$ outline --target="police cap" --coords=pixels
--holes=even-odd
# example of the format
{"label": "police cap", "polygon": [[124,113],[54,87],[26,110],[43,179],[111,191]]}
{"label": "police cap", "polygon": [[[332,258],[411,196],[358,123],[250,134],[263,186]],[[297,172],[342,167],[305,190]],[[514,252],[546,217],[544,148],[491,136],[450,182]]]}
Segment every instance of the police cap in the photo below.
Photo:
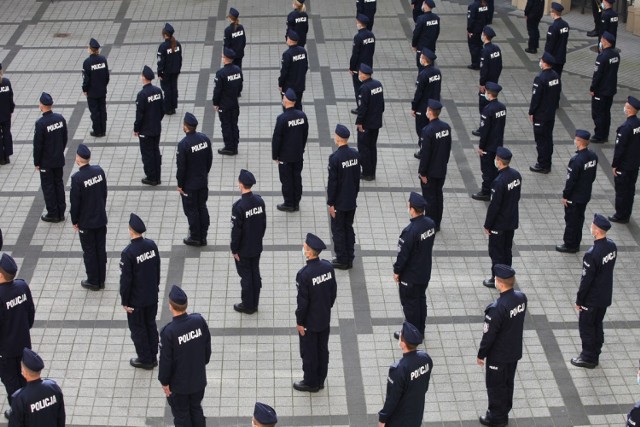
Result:
{"label": "police cap", "polygon": [[611,228],[611,224],[608,219],[604,216],[600,214],[596,213],[597,214],[594,214],[593,224],[597,226],[599,228],[605,231],[607,231]]}
{"label": "police cap", "polygon": [[362,14],[357,14],[356,19],[361,23],[365,25],[369,24],[370,20],[369,19],[366,15]]}
{"label": "police cap", "polygon": [[510,266],[503,264],[496,264],[494,267],[495,277],[502,279],[508,279],[515,276],[515,270]]}
{"label": "police cap", "polygon": [[325,249],[326,249],[326,246],[324,242],[317,236],[311,233],[307,233],[306,237],[305,242],[309,247],[319,253],[320,252]]}
{"label": "police cap", "polygon": [[412,345],[420,345],[423,341],[423,336],[416,327],[412,324],[404,320],[401,333],[403,339],[405,343]]}
{"label": "police cap", "polygon": [[287,89],[284,95],[289,101],[293,102],[297,101],[297,96],[295,92],[292,88],[288,88],[290,89]]}
{"label": "police cap", "polygon": [[561,12],[565,9],[564,8],[561,4],[556,2],[552,2],[551,7],[554,10],[558,12]]}
{"label": "police cap", "polygon": [[585,140],[589,140],[591,136],[590,132],[581,129],[577,129],[575,132],[575,137]]}
{"label": "police cap", "polygon": [[610,43],[615,43],[616,38],[614,35],[607,31],[605,31],[602,35],[601,37],[608,41]]}
{"label": "police cap", "polygon": [[640,110],[640,100],[632,96],[628,96],[627,102],[635,109],[638,110]]}
{"label": "police cap", "polygon": [[502,86],[496,83],[492,82],[487,82],[485,85],[486,90],[493,92],[497,94],[498,93],[502,90]]}
{"label": "police cap", "polygon": [[606,2],[610,4],[614,4],[615,2],[615,0],[603,0]]}
{"label": "police cap", "polygon": [[491,39],[495,37],[496,35],[495,31],[488,25],[483,28],[483,32],[487,37]]}
{"label": "police cap", "polygon": [[198,122],[196,118],[192,113],[188,112],[186,112],[184,117],[183,122],[187,125],[192,127],[196,127],[198,124]]}
{"label": "police cap", "polygon": [[165,25],[163,29],[165,32],[171,36],[173,35],[175,30],[174,29],[172,25],[168,23],[165,23]]}
{"label": "police cap", "polygon": [[93,49],[99,49],[101,47],[98,41],[93,38],[91,38],[89,44],[89,46]]}
{"label": "police cap", "polygon": [[134,213],[131,213],[130,216],[129,223],[129,227],[134,231],[137,233],[141,234],[145,232],[146,231],[146,227],[142,219]]}
{"label": "police cap", "polygon": [[41,357],[35,352],[30,349],[25,347],[23,350],[22,361],[26,368],[34,372],[40,372],[44,367],[44,363]]}
{"label": "police cap", "polygon": [[155,75],[152,69],[146,65],[143,68],[142,75],[143,75],[145,79],[150,81],[154,79],[155,77]]}
{"label": "police cap", "polygon": [[182,305],[186,304],[188,300],[186,293],[179,287],[176,285],[172,285],[172,287],[170,291],[169,296],[170,301],[172,301],[177,304]]}
{"label": "police cap", "polygon": [[370,76],[373,72],[372,68],[368,65],[364,63],[361,63],[359,69],[359,71]]}
{"label": "police cap", "polygon": [[17,265],[14,259],[9,255],[5,253],[3,253],[1,258],[0,259],[0,268],[2,268],[7,274],[14,275],[17,273]]}
{"label": "police cap", "polygon": [[505,147],[498,147],[496,150],[496,157],[498,157],[502,159],[507,161],[511,160],[512,156],[512,152],[508,149]]}
{"label": "police cap", "polygon": [[277,415],[274,409],[270,406],[260,402],[255,403],[254,411],[253,415],[256,421],[257,421],[261,424],[269,425],[277,423]]}
{"label": "police cap", "polygon": [[238,18],[239,16],[239,11],[236,9],[232,7],[229,9],[229,13],[228,16],[233,16],[231,17]]}
{"label": "police cap", "polygon": [[305,0],[296,0],[298,3],[303,4],[304,4]]}
{"label": "police cap", "polygon": [[42,93],[39,100],[41,104],[48,106],[53,105],[53,100],[50,94],[46,93],[47,92],[42,92]]}
{"label": "police cap", "polygon": [[428,7],[432,9],[436,7],[435,2],[432,0],[424,0],[423,4],[424,3],[426,3]]}
{"label": "police cap", "polygon": [[441,110],[443,106],[442,105],[440,102],[434,99],[429,99],[428,102],[428,108],[432,109],[433,110]]}
{"label": "police cap", "polygon": [[423,55],[427,58],[432,61],[435,61],[437,58],[436,54],[428,48],[424,47],[423,49],[422,47],[420,51],[422,55]]}
{"label": "police cap", "polygon": [[546,52],[544,52],[541,58],[544,62],[550,65],[552,65],[556,63],[555,59],[550,53]]}
{"label": "police cap", "polygon": [[337,124],[335,130],[335,134],[339,136],[340,138],[347,139],[350,137],[350,133],[349,129],[345,126],[341,124]]}
{"label": "police cap", "polygon": [[82,143],[78,146],[76,153],[78,156],[86,160],[90,159],[91,155],[91,152],[87,145],[86,145]]}
{"label": "police cap", "polygon": [[233,49],[224,47],[226,48],[223,49],[223,55],[228,58],[230,59],[234,59],[236,57],[236,53]]}
{"label": "police cap", "polygon": [[256,182],[255,176],[249,171],[244,169],[241,169],[238,179],[239,182],[246,186],[251,186],[255,184]]}
{"label": "police cap", "polygon": [[412,207],[420,209],[424,209],[427,207],[427,203],[423,196],[415,192],[411,192],[409,198],[409,202]]}
{"label": "police cap", "polygon": [[299,41],[299,35],[293,30],[289,30],[287,36],[290,40],[295,41]]}

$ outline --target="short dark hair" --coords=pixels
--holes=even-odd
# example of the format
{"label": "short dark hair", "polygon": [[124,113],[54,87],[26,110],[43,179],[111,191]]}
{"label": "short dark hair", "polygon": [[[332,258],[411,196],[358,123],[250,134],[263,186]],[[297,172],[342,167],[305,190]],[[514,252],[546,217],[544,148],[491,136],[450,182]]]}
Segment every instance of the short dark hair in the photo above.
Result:
{"label": "short dark hair", "polygon": [[418,208],[414,206],[410,203],[410,208],[414,209],[418,214],[423,214],[425,210],[423,209],[425,208]]}
{"label": "short dark hair", "polygon": [[11,274],[7,272],[2,268],[0,266],[0,274],[1,274],[9,281],[13,281],[16,275],[15,274]]}
{"label": "short dark hair", "polygon": [[417,349],[418,345],[410,344],[409,343],[405,341],[405,340],[401,333],[400,338],[401,340],[405,345],[409,351],[414,351]]}
{"label": "short dark hair", "polygon": [[175,311],[180,312],[185,312],[188,306],[188,302],[184,304],[178,304],[171,300],[169,300],[169,303],[170,305]]}
{"label": "short dark hair", "polygon": [[184,126],[190,131],[188,132],[195,132],[197,128],[197,126],[192,126],[188,124],[183,122]]}
{"label": "short dark hair", "polygon": [[429,108],[432,112],[432,113],[435,117],[439,117],[440,113],[441,113],[441,109],[437,109]]}

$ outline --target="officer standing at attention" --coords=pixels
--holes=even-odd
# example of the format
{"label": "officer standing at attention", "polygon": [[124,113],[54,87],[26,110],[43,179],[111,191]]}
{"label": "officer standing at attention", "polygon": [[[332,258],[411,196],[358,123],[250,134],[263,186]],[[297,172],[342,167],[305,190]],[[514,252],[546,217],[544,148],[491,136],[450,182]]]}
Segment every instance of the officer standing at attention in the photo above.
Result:
{"label": "officer standing at attention", "polygon": [[418,136],[418,149],[414,154],[415,158],[420,159],[420,153],[423,128],[429,124],[429,119],[427,115],[428,101],[433,100],[440,101],[442,77],[440,70],[435,65],[436,54],[427,48],[423,47],[420,53],[420,61],[423,67],[418,76],[416,82],[416,90],[411,105],[411,113],[415,120],[416,132]]}
{"label": "officer standing at attention", "polygon": [[287,29],[285,35],[286,39],[291,31],[295,32],[300,37],[297,44],[301,47],[306,46],[306,40],[309,26],[308,21],[308,15],[306,12],[306,7],[304,4],[305,0],[293,0],[292,3],[293,10],[289,14],[286,21]]}
{"label": "officer standing at attention", "polygon": [[182,53],[181,44],[173,37],[174,29],[169,23],[165,23],[162,33],[164,40],[158,48],[157,57],[157,72],[162,90],[164,93],[163,108],[165,115],[172,115],[176,113],[178,98],[178,78],[181,71],[182,63]]}
{"label": "officer standing at attention", "polygon": [[292,30],[288,33],[287,41],[288,49],[282,54],[280,75],[278,79],[279,92],[284,95],[290,88],[296,93],[296,99],[295,108],[302,111],[302,97],[305,89],[306,75],[308,68],[308,60],[306,50],[298,44],[299,37],[297,33]]}
{"label": "officer standing at attention", "polygon": [[[19,389],[25,385],[25,381],[20,372],[20,362],[23,354],[22,349],[31,347],[30,329],[33,325],[35,317],[35,308],[31,292],[26,282],[21,279],[15,279],[18,268],[13,258],[5,253],[0,258],[0,360],[0,379],[6,388],[8,404],[12,406],[12,395]],[[5,417],[9,418],[11,414],[11,408],[4,412]]]}
{"label": "officer standing at attention", "polygon": [[556,246],[556,251],[566,253],[577,253],[582,237],[582,229],[584,222],[584,216],[587,204],[591,199],[592,185],[596,178],[598,155],[588,148],[590,135],[588,131],[578,129],[575,133],[574,143],[577,149],[576,153],[570,160],[567,169],[566,183],[562,195],[562,203],[565,209],[565,221],[564,244]]}
{"label": "officer standing at attention", "polygon": [[331,230],[336,258],[331,261],[334,268],[345,270],[352,268],[354,256],[355,234],[353,227],[353,223],[357,206],[356,202],[360,186],[360,173],[359,154],[356,150],[348,146],[348,140],[350,136],[350,130],[345,126],[339,123],[335,129],[334,141],[337,146],[337,150],[329,156],[327,194],[328,211],[331,218]]}
{"label": "officer standing at attention", "polygon": [[208,230],[210,223],[210,218],[206,204],[208,199],[208,175],[212,165],[213,152],[210,139],[204,134],[196,131],[198,122],[194,115],[186,112],[183,121],[183,129],[185,136],[178,144],[176,157],[177,169],[176,173],[177,189],[181,196],[183,208],[189,224],[189,236],[183,239],[183,243],[190,246],[206,246]]}
{"label": "officer standing at attention", "polygon": [[254,411],[252,419],[252,425],[256,427],[275,427],[277,423],[278,419],[275,410],[270,406],[260,402],[256,402],[254,407]]}
{"label": "officer standing at attention", "polygon": [[159,338],[156,321],[160,280],[160,271],[161,263],[158,248],[154,241],[143,237],[146,227],[141,218],[132,212],[130,216],[128,229],[131,241],[122,251],[120,261],[120,289],[121,303],[127,314],[127,318],[132,340],[138,357],[129,359],[132,367],[150,370],[157,365],[157,358]]}
{"label": "officer standing at attention", "polygon": [[542,18],[544,11],[544,0],[527,0],[527,2],[524,10],[524,14],[526,18],[526,23],[528,35],[528,46],[524,51],[531,54],[536,54],[539,46],[540,33],[539,30],[539,24]]}
{"label": "officer standing at attention", "polygon": [[37,353],[25,347],[22,352],[21,373],[27,383],[14,394],[9,425],[14,426],[48,426],[65,427],[66,418],[64,400],[62,391],[55,381],[47,378],[41,378],[41,372],[44,367],[44,362]]}
{"label": "officer standing at attention", "polygon": [[593,76],[590,88],[590,93],[592,98],[591,107],[592,118],[595,126],[593,136],[590,142],[599,143],[607,142],[609,134],[611,119],[611,107],[613,102],[613,98],[617,91],[617,79],[620,62],[620,56],[617,50],[613,46],[615,42],[615,37],[606,31],[601,37],[600,46],[601,50],[596,59]]}
{"label": "officer standing at attention", "polygon": [[[496,45],[491,42],[497,33],[489,26],[485,26],[482,33],[482,41],[484,45],[481,52],[480,62],[479,99],[479,112],[482,116],[483,109],[490,102],[485,95],[485,86],[487,82],[498,83],[502,68],[502,62],[501,49]],[[471,133],[480,137],[480,127]]]}
{"label": "officer standing at attention", "polygon": [[536,144],[537,156],[537,162],[528,168],[531,172],[547,174],[551,171],[553,150],[553,130],[555,123],[556,111],[559,105],[562,86],[559,76],[552,67],[555,62],[554,58],[548,52],[544,52],[539,62],[539,66],[541,71],[534,79],[532,90],[532,95],[528,112],[530,121],[533,126],[534,139]]}
{"label": "officer standing at attention", "polygon": [[609,32],[614,38],[612,45],[615,49],[615,39],[617,36],[618,18],[619,18],[618,14],[612,7],[616,0],[602,0],[603,12],[602,10],[601,19],[600,32],[599,36],[601,37],[605,32]]}
{"label": "officer standing at attention", "polygon": [[422,9],[424,13],[418,18],[413,32],[412,41],[412,48],[415,53],[416,51],[416,62],[419,74],[424,67],[421,62],[421,58],[420,58],[422,49],[426,48],[435,54],[437,41],[440,31],[440,17],[431,11],[435,8],[435,4],[433,0],[425,0],[422,4]]}
{"label": "officer standing at attention", "polygon": [[358,131],[357,146],[360,154],[360,158],[362,169],[361,179],[368,181],[375,180],[377,160],[377,142],[379,130],[382,126],[382,117],[385,110],[383,88],[382,84],[378,81],[371,78],[373,72],[372,68],[365,64],[361,64],[359,70],[359,78],[362,83],[358,97],[357,117],[355,122]]}
{"label": "officer standing at attention", "polygon": [[40,99],[39,107],[43,117],[36,121],[33,144],[35,148],[33,152],[35,169],[39,172],[47,213],[41,216],[41,221],[57,223],[64,221],[64,216],[66,205],[63,178],[63,168],[65,164],[65,157],[64,153],[68,139],[68,130],[65,118],[60,114],[52,112],[53,99],[48,93],[42,92]]}
{"label": "officer standing at attention", "polygon": [[430,98],[428,105],[427,115],[430,123],[423,129],[421,136],[421,156],[418,173],[423,195],[427,205],[425,211],[425,215],[434,220],[436,232],[440,230],[443,211],[443,188],[446,176],[447,166],[450,156],[452,141],[451,136],[451,127],[439,118],[443,105],[438,101]]}
{"label": "officer standing at attention", "polygon": [[298,211],[302,193],[302,179],[301,174],[304,162],[303,156],[307,141],[309,128],[307,116],[302,110],[294,108],[297,97],[295,91],[291,88],[286,91],[282,100],[284,112],[277,117],[272,140],[272,158],[278,167],[284,202],[277,205],[277,210],[288,212]]}
{"label": "officer standing at attention", "polygon": [[552,2],[550,14],[554,22],[548,28],[544,51],[550,54],[554,60],[551,65],[554,71],[555,71],[560,79],[566,59],[566,55],[569,32],[570,29],[568,23],[562,19],[561,15],[564,8],[560,3]]}
{"label": "officer standing at attention", "polygon": [[591,233],[594,238],[594,244],[587,251],[583,257],[583,266],[579,289],[576,296],[575,307],[579,314],[579,330],[582,343],[582,350],[579,356],[571,359],[571,364],[578,367],[593,369],[599,364],[599,358],[604,340],[603,320],[608,307],[612,302],[613,280],[613,272],[617,255],[617,248],[615,243],[605,235],[612,225],[604,216],[595,213],[591,229]]}
{"label": "officer standing at attention", "polygon": [[224,48],[222,56],[223,67],[217,71],[214,80],[213,105],[218,114],[223,137],[224,145],[223,149],[218,149],[218,153],[222,155],[237,155],[239,142],[239,131],[238,127],[239,107],[238,99],[241,95],[243,87],[243,73],[239,66],[233,64],[233,60],[237,56],[236,52],[229,48]]}
{"label": "officer standing at attention", "polygon": [[260,195],[252,193],[252,186],[256,184],[256,180],[253,174],[245,169],[241,169],[238,179],[238,186],[242,197],[233,204],[231,219],[232,226],[231,235],[231,251],[240,280],[241,290],[241,303],[234,305],[234,310],[241,313],[252,314],[257,311],[262,284],[259,266],[260,258],[263,248],[263,240],[267,225],[266,210],[265,204]]}
{"label": "officer standing at attention", "polygon": [[296,274],[297,300],[297,307],[295,312],[297,329],[300,341],[300,351],[303,364],[304,379],[294,383],[293,388],[299,391],[315,393],[324,388],[324,383],[328,372],[329,356],[328,343],[329,339],[331,311],[337,295],[337,286],[334,269],[329,261],[319,259],[319,254],[326,246],[323,241],[312,233],[308,233],[303,244],[303,255],[306,260],[306,265]]}
{"label": "officer standing at attention", "polygon": [[624,107],[624,112],[627,117],[626,121],[617,129],[617,134],[612,163],[612,168],[614,177],[615,193],[615,214],[607,218],[612,222],[624,224],[629,222],[633,206],[635,191],[635,187],[638,176],[638,172],[640,165],[640,119],[638,119],[637,114],[640,109],[640,100],[630,95]]}
{"label": "officer standing at attention", "polygon": [[232,63],[240,68],[242,67],[242,60],[244,56],[244,50],[246,46],[246,33],[243,25],[240,24],[239,16],[239,12],[236,8],[231,7],[227,16],[230,24],[224,31],[223,47],[234,51],[235,53]]}
{"label": "officer standing at attention", "polygon": [[10,156],[13,155],[13,143],[11,131],[11,117],[15,108],[15,104],[13,98],[13,92],[11,84],[8,78],[4,77],[4,73],[2,68],[2,64],[0,62],[0,165],[10,164]]}
{"label": "officer standing at attention", "polygon": [[485,315],[482,338],[477,357],[477,365],[484,366],[486,362],[485,377],[488,399],[488,408],[485,415],[479,417],[480,423],[485,426],[502,427],[508,425],[508,415],[513,405],[514,381],[518,362],[522,357],[523,331],[528,299],[524,293],[513,289],[515,281],[515,271],[509,265],[497,264],[494,269],[495,275],[495,287],[500,293],[499,298],[485,308]]}
{"label": "officer standing at attention", "polygon": [[[398,286],[400,299],[406,321],[415,326],[422,335],[424,335],[427,313],[426,290],[430,281],[432,264],[432,252],[436,231],[436,225],[432,219],[424,215],[427,204],[423,197],[417,193],[411,191],[408,202],[408,212],[411,218],[409,225],[403,229],[398,241],[398,253],[395,263],[393,264],[394,280]],[[395,331],[394,338],[399,339],[400,331]]]}
{"label": "officer standing at attention", "polygon": [[151,84],[151,81],[155,78],[153,71],[149,67],[145,65],[141,75],[141,79],[143,86],[142,90],[137,94],[136,103],[136,119],[134,123],[134,130],[133,135],[139,138],[141,154],[145,176],[141,181],[143,184],[155,186],[161,183],[161,157],[159,146],[161,131],[161,122],[164,116],[162,104],[163,102],[163,97],[161,89]]}
{"label": "officer standing at attention", "polygon": [[[356,24],[358,31],[354,37],[353,41],[352,54],[350,59],[349,72],[352,78],[356,102],[358,96],[360,87],[362,84],[359,79],[358,69],[360,64],[364,63],[373,68],[373,58],[375,51],[375,35],[366,27],[369,18],[363,14],[356,17]],[[351,109],[352,114],[357,114],[357,109]]]}
{"label": "officer standing at attention", "polygon": [[107,183],[106,176],[102,168],[97,165],[93,166],[89,164],[91,156],[89,148],[84,144],[79,144],[75,161],[80,169],[71,176],[70,203],[71,207],[70,212],[74,231],[78,232],[82,249],[87,279],[80,282],[83,288],[95,291],[105,288],[105,284],[107,257],[106,250],[107,216],[106,212],[107,190]]}
{"label": "officer standing at attention", "polygon": [[366,24],[366,28],[371,32],[374,24],[375,15],[377,8],[377,4],[376,0],[356,0],[356,10],[357,14],[361,14],[366,16],[368,18],[368,22]]}
{"label": "officer standing at attention", "polygon": [[379,427],[408,426],[418,426],[422,424],[426,394],[428,390],[433,363],[431,357],[424,351],[418,351],[417,347],[423,342],[423,336],[414,325],[406,321],[403,324],[399,339],[399,346],[403,353],[403,358],[390,365],[387,381],[387,391],[384,406],[379,412]]}
{"label": "officer standing at attention", "polygon": [[486,0],[474,0],[473,3],[468,6],[467,21],[468,46],[471,57],[471,64],[466,67],[473,70],[480,70],[480,60],[482,45],[481,35],[485,26],[488,25],[490,20],[489,11]]}
{"label": "officer standing at attention", "polygon": [[169,308],[173,317],[172,321],[163,327],[160,333],[160,355],[158,379],[161,384],[174,418],[175,426],[205,427],[206,421],[201,405],[207,383],[206,366],[210,362],[211,350],[211,337],[208,325],[202,316],[196,313],[187,314],[188,301],[187,296],[183,290],[174,284],[169,293]]}
{"label": "officer standing at attention", "polygon": [[481,190],[471,196],[475,200],[487,201],[491,199],[491,186],[498,174],[498,168],[495,163],[496,152],[498,148],[503,146],[504,134],[507,110],[505,106],[496,99],[502,87],[494,82],[488,81],[485,86],[485,91],[484,95],[488,101],[481,114],[480,135],[480,139],[477,151],[480,159],[480,167],[482,175]]}
{"label": "officer standing at attention", "polygon": [[484,224],[484,232],[489,238],[488,249],[492,264],[491,272],[493,277],[483,280],[483,285],[490,288],[495,286],[496,265],[501,264],[512,266],[512,251],[514,232],[519,226],[519,217],[518,204],[520,199],[522,178],[519,172],[509,166],[512,156],[511,151],[504,147],[498,147],[495,158],[495,163],[498,170],[498,175],[494,180],[491,186],[491,200],[487,212]]}
{"label": "officer standing at attention", "polygon": [[91,38],[88,49],[89,57],[83,62],[83,77],[82,90],[87,99],[88,105],[90,112],[92,124],[92,130],[89,135],[97,138],[106,136],[106,124],[107,118],[106,101],[107,87],[110,77],[107,61],[105,57],[100,54],[100,45],[95,39]]}

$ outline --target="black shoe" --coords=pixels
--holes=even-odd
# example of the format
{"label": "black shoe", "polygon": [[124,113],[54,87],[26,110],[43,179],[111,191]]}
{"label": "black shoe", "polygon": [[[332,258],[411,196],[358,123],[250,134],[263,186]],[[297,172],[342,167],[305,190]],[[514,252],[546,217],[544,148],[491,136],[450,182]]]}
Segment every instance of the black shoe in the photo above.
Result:
{"label": "black shoe", "polygon": [[135,358],[131,358],[130,361],[130,365],[135,368],[139,368],[147,370],[152,370],[156,365],[157,367],[157,362],[147,363],[142,363],[138,357]]}
{"label": "black shoe", "polygon": [[471,64],[467,66],[468,69],[475,70],[480,70],[480,66],[478,65]]}
{"label": "black shoe", "polygon": [[176,113],[175,109],[171,109],[173,110],[170,110],[166,112],[165,111],[165,115],[172,115],[176,114]]}
{"label": "black shoe", "polygon": [[599,32],[595,29],[592,30],[587,32],[586,35],[589,37],[599,37]]}
{"label": "black shoe", "polygon": [[532,54],[536,54],[537,53],[537,49],[533,49],[527,48],[526,47],[525,52]]}
{"label": "black shoe", "polygon": [[598,143],[596,144],[604,143],[608,140],[604,139],[598,138],[595,137],[592,137],[590,140],[591,143]]}
{"label": "black shoe", "polygon": [[413,156],[417,159],[421,159],[421,151],[419,150],[415,152]]}
{"label": "black shoe", "polygon": [[483,425],[493,427],[504,427],[508,425],[508,421],[506,422],[494,422],[490,420],[485,415],[479,417],[479,422]]}
{"label": "black shoe", "polygon": [[277,205],[277,209],[284,212],[295,212],[296,210],[297,209],[293,206],[290,206],[283,203]]}
{"label": "black shoe", "polygon": [[608,219],[612,222],[618,223],[621,224],[625,224],[629,223],[629,218],[625,219],[622,219],[618,217],[615,215],[611,216],[609,216]]}
{"label": "black shoe", "polygon": [[197,246],[197,247],[201,246],[201,241],[196,239],[194,239],[190,236],[185,238],[184,237],[183,242],[184,244],[190,246]]}
{"label": "black shoe", "polygon": [[481,135],[479,127],[478,129],[476,129],[471,132],[473,136],[479,137]]}
{"label": "black shoe", "polygon": [[105,282],[103,282],[99,284],[99,289],[105,289]]}
{"label": "black shoe", "polygon": [[564,244],[560,245],[556,245],[555,250],[562,253],[576,253],[579,251],[579,247],[572,248],[568,247]]}
{"label": "black shoe", "polygon": [[10,419],[10,418],[12,414],[12,409],[10,408],[4,411],[4,415],[6,419]]}
{"label": "black shoe", "polygon": [[491,288],[495,288],[495,278],[493,277],[488,279],[483,280],[483,285],[486,287]]}
{"label": "black shoe", "polygon": [[598,363],[596,362],[589,362],[584,360],[579,356],[571,359],[571,364],[575,366],[589,369],[593,369],[597,367]]}
{"label": "black shoe", "polygon": [[361,175],[361,179],[367,181],[373,181],[375,180],[375,176],[365,175]]}
{"label": "black shoe", "polygon": [[200,246],[203,246],[201,247],[207,246],[207,241],[206,239],[202,239],[200,242]]}
{"label": "black shoe", "polygon": [[436,225],[435,230],[435,232],[440,232],[440,225]]}
{"label": "black shoe", "polygon": [[546,169],[541,167],[537,164],[529,167],[529,170],[536,173],[548,174],[550,171],[550,169]]}
{"label": "black shoe", "polygon": [[294,211],[296,211],[296,212],[300,210],[300,209],[299,205],[295,205],[297,206],[294,206]]}
{"label": "black shoe", "polygon": [[355,109],[351,109],[351,113],[355,115],[359,114],[358,113],[358,109],[354,108]]}
{"label": "black shoe", "polygon": [[478,192],[471,195],[472,199],[482,201],[490,201],[491,197],[490,194],[483,193],[482,191],[478,191]]}
{"label": "black shoe", "polygon": [[99,137],[103,137],[106,135],[103,133],[97,133],[93,131],[91,131],[90,134],[92,137],[101,138]]}
{"label": "black shoe", "polygon": [[82,280],[81,282],[81,286],[86,289],[93,291],[98,291],[101,289],[99,285],[96,285],[92,284],[86,280]]}
{"label": "black shoe", "polygon": [[242,313],[249,314],[249,315],[253,314],[258,310],[254,309],[249,309],[244,306],[243,303],[238,303],[233,305],[233,307],[235,311]]}
{"label": "black shoe", "polygon": [[331,263],[334,268],[342,270],[347,270],[353,267],[351,263],[344,263],[340,262],[337,258],[333,259],[332,259]]}
{"label": "black shoe", "polygon": [[305,384],[304,380],[293,383],[293,388],[298,391],[314,393],[319,392],[320,388],[319,386],[313,387],[306,384]]}
{"label": "black shoe", "polygon": [[8,163],[7,160],[3,159],[0,159],[0,165],[6,165]]}
{"label": "black shoe", "polygon": [[399,340],[400,336],[401,331],[400,333],[400,331],[396,331],[393,333],[393,337],[397,340]]}
{"label": "black shoe", "polygon": [[62,222],[64,221],[64,217],[54,217],[47,214],[45,214],[41,216],[41,220],[45,222],[57,223]]}
{"label": "black shoe", "polygon": [[10,164],[11,163],[10,158],[11,157],[7,157],[5,160],[6,164]]}
{"label": "black shoe", "polygon": [[141,179],[141,182],[146,185],[156,186],[160,184],[160,181],[156,181],[149,179],[145,177],[146,178]]}
{"label": "black shoe", "polygon": [[219,149],[217,150],[218,154],[232,156],[234,156],[238,154],[237,151],[230,150],[225,148],[221,149]]}

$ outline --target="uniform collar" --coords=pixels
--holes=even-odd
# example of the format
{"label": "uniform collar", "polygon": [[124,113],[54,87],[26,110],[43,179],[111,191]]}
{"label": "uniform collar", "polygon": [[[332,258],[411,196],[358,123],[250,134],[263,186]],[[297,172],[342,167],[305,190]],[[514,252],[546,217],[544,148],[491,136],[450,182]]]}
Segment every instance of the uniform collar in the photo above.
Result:
{"label": "uniform collar", "polygon": [[514,292],[514,288],[511,288],[507,290],[500,293],[500,296],[503,296],[511,292]]}
{"label": "uniform collar", "polygon": [[131,242],[138,241],[140,241],[144,239],[144,237],[142,236],[138,236],[140,237],[137,237],[133,239],[131,239]]}
{"label": "uniform collar", "polygon": [[54,111],[50,110],[48,111],[44,112],[41,114],[44,116],[54,113],[52,112]]}
{"label": "uniform collar", "polygon": [[187,318],[188,314],[189,313],[185,312],[181,314],[173,317],[174,320],[183,320]]}
{"label": "uniform collar", "polygon": [[504,167],[503,169],[499,169],[498,172],[499,173],[503,172],[504,171],[505,171],[511,167],[509,166]]}
{"label": "uniform collar", "polygon": [[84,165],[80,167],[79,166],[79,170],[85,169],[87,167],[91,165],[88,163]]}
{"label": "uniform collar", "polygon": [[313,263],[319,263],[320,259],[319,257],[315,257],[317,258],[309,259],[306,261],[307,265],[309,265]]}
{"label": "uniform collar", "polygon": [[247,198],[251,196],[252,196],[252,192],[251,191],[241,194],[242,199],[243,198]]}
{"label": "uniform collar", "polygon": [[423,215],[425,214],[420,214],[410,219],[411,222],[415,221],[425,216]]}

